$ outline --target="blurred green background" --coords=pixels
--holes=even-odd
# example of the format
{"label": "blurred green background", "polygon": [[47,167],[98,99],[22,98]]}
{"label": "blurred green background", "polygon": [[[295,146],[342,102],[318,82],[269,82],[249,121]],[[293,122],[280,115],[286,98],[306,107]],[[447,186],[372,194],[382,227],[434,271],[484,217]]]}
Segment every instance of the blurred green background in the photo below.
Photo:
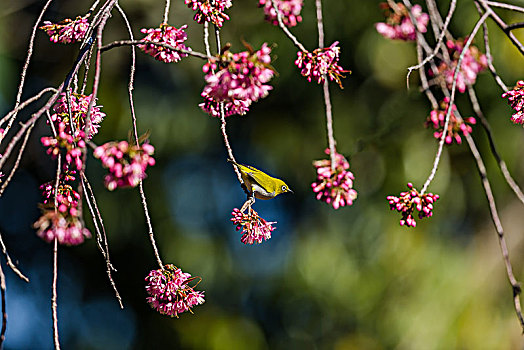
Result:
{"label": "blurred green background", "polygon": [[[476,167],[466,145],[446,147],[439,170],[429,190],[440,195],[432,218],[419,221],[416,229],[399,227],[399,214],[390,211],[385,196],[405,190],[407,181],[420,188],[428,175],[438,143],[423,125],[431,107],[418,90],[415,73],[410,91],[405,88],[406,67],[416,63],[414,44],[388,41],[377,34],[373,24],[383,19],[377,1],[324,1],[326,43],[340,41],[342,66],[354,72],[344,80],[344,91],[331,84],[337,149],[349,158],[359,196],[354,205],[336,211],[315,199],[310,187],[316,176],[311,161],[322,157],[327,144],[322,89],[302,78],[293,64],[297,51],[278,28],[266,23],[256,1],[235,1],[222,32],[222,42],[231,42],[233,51],[242,51],[242,39],[258,48],[265,42],[275,44],[273,65],[279,73],[268,97],[253,105],[247,116],[228,118],[228,132],[237,160],[260,167],[284,179],[296,193],[254,205],[264,218],[278,222],[272,239],[258,246],[244,246],[229,219],[232,208],[241,206],[245,198],[227,158],[218,123],[198,109],[203,80],[201,59],[187,58],[176,64],[163,64],[138,51],[135,96],[140,132],[150,131],[157,164],[149,170],[145,183],[153,224],[163,260],[203,279],[198,288],[205,290],[206,303],[175,320],[155,313],[145,302],[144,277],[156,267],[137,190],[107,191],[103,186],[104,170],[94,158],[88,159],[88,175],[94,188],[108,234],[112,261],[118,271],[114,276],[126,308],[120,311],[105,273],[105,265],[93,239],[78,247],[60,248],[59,302],[60,341],[65,349],[522,349],[523,343],[495,233]],[[0,228],[10,252],[32,281],[26,285],[7,270],[8,328],[5,349],[52,349],[50,304],[52,248],[37,237],[30,226],[39,217],[40,184],[53,178],[54,166],[38,141],[49,132],[43,122],[34,131],[20,171],[0,202]],[[31,29],[44,1],[4,1],[0,13],[0,110],[3,115],[12,108]],[[131,127],[127,94],[130,48],[118,48],[104,54],[99,102],[107,116],[95,143],[125,139]],[[499,150],[518,183],[524,184],[522,128],[510,123],[511,110],[489,73],[480,74],[476,88],[483,109],[491,123]],[[490,153],[484,131],[477,127],[473,133],[485,160],[507,236],[516,278],[524,280],[523,208],[503,180]],[[73,64],[79,46],[55,45],[39,31],[24,93],[26,98],[47,86],[58,86]],[[496,68],[509,86],[524,75],[523,59],[493,24],[489,23]],[[156,27],[162,19],[164,1],[139,0],[122,2],[137,37],[141,28]],[[192,21],[193,12],[180,0],[171,2],[170,25],[188,24],[189,46],[203,53],[202,26]],[[292,30],[310,51],[317,46],[314,1],[305,0],[302,23]],[[466,37],[478,18],[472,1],[461,1],[450,29],[458,37]],[[57,21],[87,12],[89,1],[55,1],[43,19]],[[105,32],[103,42],[128,38],[121,18],[115,10]],[[458,96],[458,106],[465,117],[473,113],[466,98]],[[501,13],[507,20],[522,21],[522,17]],[[442,11],[447,11],[449,1],[438,1]],[[87,226],[94,228],[86,212]],[[29,111],[19,116],[25,121]]]}

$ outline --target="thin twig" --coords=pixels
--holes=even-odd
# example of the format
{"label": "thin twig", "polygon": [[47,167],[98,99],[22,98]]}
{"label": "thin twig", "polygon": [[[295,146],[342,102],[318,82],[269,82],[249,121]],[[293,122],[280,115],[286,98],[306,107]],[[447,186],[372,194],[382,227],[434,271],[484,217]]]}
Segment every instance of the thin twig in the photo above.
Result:
{"label": "thin twig", "polygon": [[[483,23],[483,33],[484,39],[485,53],[490,71],[495,80],[504,92],[508,92],[508,87],[497,73],[493,63],[493,58],[491,54],[491,51],[489,39],[489,33],[487,23]],[[479,2],[475,2],[476,8],[480,15],[482,15],[482,9],[478,3]]]}
{"label": "thin twig", "polygon": [[[417,70],[417,69],[421,70],[426,63],[433,59],[438,52],[441,46],[447,30],[449,24],[453,15],[454,11],[456,7],[456,0],[452,0],[444,25],[441,32],[439,36],[435,47],[432,53],[428,56],[420,63],[414,66],[408,67],[408,71],[406,79],[407,87],[409,90],[409,78],[413,70]],[[416,27],[416,24],[413,25]]]}
{"label": "thin twig", "polygon": [[491,3],[484,0],[475,0],[475,2],[480,4],[484,10],[504,32],[513,44],[520,52],[524,56],[524,46],[516,37],[511,31],[508,31],[508,25],[491,9],[490,5]]}
{"label": "thin twig", "polygon": [[162,47],[181,53],[207,60],[213,60],[217,58],[211,57],[202,53],[190,50],[183,49],[174,47],[165,43],[149,41],[137,40],[118,40],[120,41],[115,41],[101,47],[99,52],[104,52],[116,47],[127,46],[148,45],[148,44]]}
{"label": "thin twig", "polygon": [[10,155],[13,149],[16,145],[23,135],[27,128],[34,124],[40,118],[42,114],[50,108],[53,103],[57,100],[58,96],[62,91],[63,87],[63,83],[56,91],[55,93],[41,109],[34,114],[32,116],[26,123],[22,124],[20,130],[11,139],[6,149],[3,154],[3,156],[0,160],[0,169],[1,169]]}
{"label": "thin twig", "polygon": [[272,1],[272,5],[276,12],[277,16],[277,21],[280,27],[297,48],[303,52],[308,52],[305,48],[283,23],[282,16],[277,4],[276,5],[276,0],[270,0]]}
{"label": "thin twig", "polygon": [[[131,113],[134,137],[136,145],[139,146],[137,120],[134,105],[133,93],[134,85],[134,80],[136,61],[135,47],[132,45],[132,60],[128,88],[128,93]],[[143,186],[143,181],[141,180],[139,184],[139,191],[148,229],[148,233],[157,262],[163,270],[164,265],[161,259],[154,235],[153,227],[149,213],[147,201]],[[122,9],[118,7],[123,17],[131,39],[129,42],[134,42],[132,31],[126,16]]]}
{"label": "thin twig", "polygon": [[[108,241],[102,217],[99,210],[94,193],[88,180],[83,171],[81,174],[81,181],[84,188],[84,192],[86,195],[86,202],[88,203],[88,207],[91,213],[97,234],[97,244],[105,259],[106,265],[106,271],[111,285],[115,293],[115,295],[121,309],[124,308],[122,300],[112,276],[112,270],[116,271],[116,269],[112,266],[109,255]],[[102,242],[104,243],[105,249],[101,246]],[[99,227],[97,222],[101,223]]]}
{"label": "thin twig", "polygon": [[[437,109],[438,107],[438,103],[434,95],[429,88],[429,86],[425,70],[423,66],[422,65],[419,69],[419,73],[422,86],[423,90],[431,104],[433,109]],[[422,62],[422,57],[423,55],[422,51],[422,47],[419,41],[417,39],[417,58],[418,62]]]}
{"label": "thin twig", "polygon": [[485,1],[486,4],[490,6],[497,7],[513,11],[522,12],[524,13],[524,7],[522,7],[510,4],[492,1]]}
{"label": "thin twig", "polygon": [[2,196],[5,190],[5,189],[11,181],[14,175],[20,164],[21,159],[30,136],[33,128],[35,124],[33,123],[27,130],[26,134],[20,149],[17,156],[15,163],[8,176],[2,184],[0,188],[0,197]]}
{"label": "thin twig", "polygon": [[203,28],[204,32],[204,36],[203,36],[206,53],[207,57],[211,57],[211,54],[209,40],[209,22],[205,21],[204,24]]}
{"label": "thin twig", "polygon": [[59,336],[58,331],[58,326],[57,303],[57,287],[58,265],[58,241],[57,237],[54,238],[53,259],[53,270],[52,293],[52,308],[53,330],[53,338],[55,350],[60,350]]}
{"label": "thin twig", "polygon": [[19,278],[28,283],[29,283],[29,278],[24,275],[17,267],[12,261],[8,253],[1,234],[0,235],[0,243],[2,251],[3,254],[6,259],[7,264]]}
{"label": "thin twig", "polygon": [[15,108],[5,115],[0,121],[0,126],[8,119],[14,114],[18,113],[30,104],[40,99],[43,95],[44,94],[48,92],[56,92],[56,89],[52,87],[49,87],[42,90],[37,94],[21,103]]}
{"label": "thin twig", "polygon": [[[39,23],[40,23],[47,9],[51,5],[52,0],[48,0],[42,9],[33,27],[31,35],[28,49],[26,59],[24,65],[22,69],[21,76],[16,98],[15,106],[14,110],[16,110],[20,103],[26,76],[28,68],[33,52],[34,42]],[[9,120],[6,128],[4,129],[6,134],[10,128],[16,117],[17,113],[15,112]]]}
{"label": "thin twig", "polygon": [[170,7],[170,0],[166,0],[165,11],[164,9],[163,23],[167,24],[168,23],[168,19]]}
{"label": "thin twig", "polygon": [[510,32],[517,29],[524,28],[524,22],[519,22],[517,23],[509,24],[506,29],[509,33]]}
{"label": "thin twig", "polygon": [[317,22],[318,38],[318,42],[319,48],[324,48],[325,43],[324,42],[324,33],[323,24],[322,5],[322,1],[320,0],[315,0],[316,14]]}
{"label": "thin twig", "polygon": [[0,263],[0,283],[1,297],[2,319],[2,325],[0,333],[0,350],[3,346],[3,343],[5,339],[5,335],[7,327],[7,320],[6,299],[6,285],[5,276],[2,268]]}
{"label": "thin twig", "polygon": [[486,170],[485,166],[472,137],[470,134],[465,134],[466,139],[477,164],[477,166],[488,202],[491,216],[494,225],[497,232],[498,239],[506,270],[507,276],[512,288],[513,293],[514,307],[522,329],[524,332],[524,318],[521,309],[520,298],[521,288],[513,273],[503,229],[498,213]]}
{"label": "thin twig", "polygon": [[473,108],[476,114],[480,120],[487,135],[490,145],[490,149],[498,164],[499,168],[503,175],[507,183],[521,202],[524,204],[524,195],[522,191],[511,175],[504,161],[499,154],[495,145],[491,128],[489,123],[485,117],[480,107],[474,88],[470,85],[468,85],[468,91]]}
{"label": "thin twig", "polygon": [[[326,123],[328,142],[330,152],[331,168],[332,172],[336,171],[335,170],[336,164],[336,142],[334,137],[333,126],[332,106],[330,97],[328,76],[325,73],[323,76],[323,94],[325,107],[326,119]],[[315,0],[316,10],[319,48],[324,48],[324,34],[323,25],[322,4],[321,0]]]}
{"label": "thin twig", "polygon": [[420,194],[424,194],[434,177],[436,173],[440,160],[448,128],[450,116],[452,111],[455,97],[458,74],[460,74],[460,69],[463,59],[471,44],[476,34],[486,19],[488,18],[489,14],[487,11],[479,20],[476,24],[470,35],[465,43],[459,58],[456,65],[453,80],[450,99],[447,110],[446,115],[445,123],[443,129],[442,135],[440,139],[438,149],[436,154],[431,172],[422,189]]}
{"label": "thin twig", "polygon": [[[231,163],[236,174],[238,180],[241,185],[243,185],[243,181],[240,172],[238,168],[235,164],[236,162],[229,140],[226,129],[226,123],[224,101],[219,103],[220,110],[221,132],[224,143],[228,154],[228,158],[232,160],[235,163]],[[204,25],[204,42],[208,56],[210,55],[210,48],[209,39],[208,30],[208,26]],[[217,45],[218,50],[221,50],[220,35],[218,28],[215,28],[215,37]],[[247,188],[243,188],[246,192],[247,195]]]}

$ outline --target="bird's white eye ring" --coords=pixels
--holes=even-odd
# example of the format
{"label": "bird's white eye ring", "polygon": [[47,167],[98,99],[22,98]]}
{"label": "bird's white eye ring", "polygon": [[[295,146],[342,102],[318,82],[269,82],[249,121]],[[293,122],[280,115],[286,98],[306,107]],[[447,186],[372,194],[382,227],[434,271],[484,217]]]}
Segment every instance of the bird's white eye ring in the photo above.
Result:
{"label": "bird's white eye ring", "polygon": [[281,188],[282,191],[286,191],[287,189],[287,188],[284,184]]}

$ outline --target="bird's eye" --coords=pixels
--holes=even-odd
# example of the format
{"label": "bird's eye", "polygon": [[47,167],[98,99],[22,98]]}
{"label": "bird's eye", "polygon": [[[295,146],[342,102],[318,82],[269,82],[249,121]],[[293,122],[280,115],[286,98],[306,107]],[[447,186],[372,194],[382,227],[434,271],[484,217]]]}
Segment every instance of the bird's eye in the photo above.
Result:
{"label": "bird's eye", "polygon": [[282,191],[286,191],[287,189],[287,188],[284,184],[281,188]]}

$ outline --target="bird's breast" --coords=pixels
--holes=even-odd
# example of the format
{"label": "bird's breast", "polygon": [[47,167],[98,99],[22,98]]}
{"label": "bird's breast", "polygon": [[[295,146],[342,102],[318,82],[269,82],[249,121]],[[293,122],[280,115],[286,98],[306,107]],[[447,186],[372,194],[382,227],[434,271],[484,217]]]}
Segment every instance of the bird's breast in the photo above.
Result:
{"label": "bird's breast", "polygon": [[270,199],[275,197],[275,192],[269,192],[265,189],[259,185],[255,183],[251,183],[251,187],[253,192],[254,192],[256,198],[264,200]]}

